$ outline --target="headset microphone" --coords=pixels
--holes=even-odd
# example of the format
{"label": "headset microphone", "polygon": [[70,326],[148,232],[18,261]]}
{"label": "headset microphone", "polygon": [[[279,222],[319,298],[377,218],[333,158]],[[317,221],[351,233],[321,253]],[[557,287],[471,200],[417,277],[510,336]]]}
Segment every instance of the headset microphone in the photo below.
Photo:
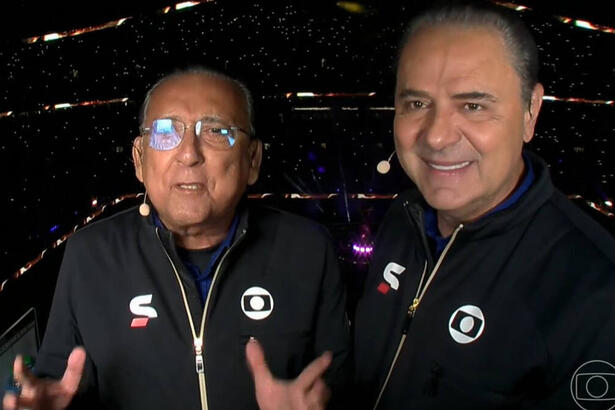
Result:
{"label": "headset microphone", "polygon": [[383,160],[378,163],[376,168],[379,173],[381,174],[385,174],[389,172],[391,167],[390,162],[392,158],[395,153],[395,151],[393,151],[387,160]]}
{"label": "headset microphone", "polygon": [[143,203],[139,206],[139,212],[142,216],[147,217],[150,213],[150,208],[149,203],[148,205],[146,201],[147,197],[147,192],[145,192],[144,195],[144,199]]}

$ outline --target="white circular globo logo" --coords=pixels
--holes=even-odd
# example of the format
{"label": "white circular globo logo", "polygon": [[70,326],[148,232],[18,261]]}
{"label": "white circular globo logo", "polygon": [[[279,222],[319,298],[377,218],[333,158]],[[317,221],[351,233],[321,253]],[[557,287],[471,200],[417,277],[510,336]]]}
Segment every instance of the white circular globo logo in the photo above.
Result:
{"label": "white circular globo logo", "polygon": [[240,303],[242,310],[247,317],[254,320],[261,320],[267,318],[272,312],[274,305],[273,297],[266,289],[254,286],[256,287],[251,287],[245,291],[241,297]]}
{"label": "white circular globo logo", "polygon": [[457,343],[464,344],[470,343],[478,339],[483,333],[485,326],[485,318],[480,308],[473,305],[466,305],[459,308],[451,315],[448,326],[450,335]]}
{"label": "white circular globo logo", "polygon": [[588,410],[609,410],[615,408],[615,366],[608,362],[601,360],[593,360],[585,363],[576,370],[571,379],[570,386],[571,394],[574,401],[581,409]]}

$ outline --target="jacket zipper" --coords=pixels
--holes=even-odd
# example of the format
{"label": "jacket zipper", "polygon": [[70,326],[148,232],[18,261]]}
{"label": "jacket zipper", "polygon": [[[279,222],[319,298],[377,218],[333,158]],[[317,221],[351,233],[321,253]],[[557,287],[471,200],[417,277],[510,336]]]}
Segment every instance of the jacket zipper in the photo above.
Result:
{"label": "jacket zipper", "polygon": [[156,226],[156,234],[169,261],[173,270],[180,288],[193,339],[194,352],[195,356],[195,369],[198,376],[201,406],[201,410],[208,410],[206,385],[205,374],[204,370],[205,366],[203,356],[203,338],[210,299],[217,278],[221,268],[227,256],[236,245],[241,242],[246,232],[245,228],[241,234],[223,255],[215,270],[210,287],[209,291],[206,298],[198,337],[197,336],[184,287],[175,265],[163,243],[159,233],[159,228]]}
{"label": "jacket zipper", "polygon": [[455,230],[433,269],[423,287],[423,283],[427,267],[427,260],[425,263],[423,271],[415,297],[408,307],[407,312],[402,329],[402,333],[396,352],[390,365],[384,382],[380,390],[376,401],[372,410],[376,410],[388,383],[406,339],[408,330],[422,299],[432,282],[444,259],[450,248],[455,240],[458,233],[463,227],[464,225],[460,224]]}

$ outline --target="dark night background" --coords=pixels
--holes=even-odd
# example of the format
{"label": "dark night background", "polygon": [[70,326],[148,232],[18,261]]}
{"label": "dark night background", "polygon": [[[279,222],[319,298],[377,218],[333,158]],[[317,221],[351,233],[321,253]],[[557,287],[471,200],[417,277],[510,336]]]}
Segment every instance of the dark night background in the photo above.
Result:
{"label": "dark night background", "polygon": [[[171,2],[149,1],[146,6],[117,1],[52,4],[18,1],[6,7],[0,39],[0,156],[5,193],[1,198],[0,283],[105,204],[120,196],[142,191],[134,175],[130,154],[131,140],[137,135],[137,110],[147,88],[172,69],[201,63],[243,80],[255,95],[257,135],[265,142],[265,157],[260,179],[250,193],[273,193],[266,199],[254,199],[307,215],[327,225],[338,247],[341,265],[353,287],[353,275],[363,274],[368,258],[352,255],[352,243],[371,243],[379,221],[391,199],[358,199],[351,194],[394,194],[411,185],[395,160],[388,175],[378,175],[374,166],[392,152],[394,60],[398,40],[418,1],[356,2],[347,7],[341,2],[237,2],[217,0],[166,13],[161,12]],[[580,28],[557,20],[556,15],[580,19],[615,28],[615,19],[606,2],[548,3],[528,0],[520,3],[533,9],[517,12],[532,28],[541,51],[541,80],[548,96],[587,99],[595,103],[545,100],[531,148],[548,160],[556,185],[568,195],[577,194],[609,210],[604,201],[615,199],[615,106],[599,102],[615,99],[615,33]],[[43,260],[17,280],[9,280],[0,295],[0,329],[32,305],[38,307],[43,325],[63,247],[47,251]],[[120,26],[52,41],[24,42],[29,37],[101,24],[124,17],[131,17]],[[112,100],[126,101],[53,110],[54,104]],[[337,193],[332,199],[284,199],[286,193],[318,194]],[[576,201],[611,230],[614,220],[587,207],[584,199]],[[295,92],[343,93],[339,96],[307,98],[286,95]],[[107,208],[105,214],[138,202],[131,199]]]}

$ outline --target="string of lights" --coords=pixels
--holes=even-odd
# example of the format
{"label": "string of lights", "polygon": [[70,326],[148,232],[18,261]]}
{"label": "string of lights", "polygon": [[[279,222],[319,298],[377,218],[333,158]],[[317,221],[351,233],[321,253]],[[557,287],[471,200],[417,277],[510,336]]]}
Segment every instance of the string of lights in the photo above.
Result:
{"label": "string of lights", "polygon": [[[572,25],[576,27],[597,31],[614,34],[615,32],[615,28],[603,25],[596,24],[585,20],[571,18],[569,17],[554,15],[553,18],[565,24]],[[495,4],[512,9],[516,11],[533,11],[533,9],[529,7],[509,2],[498,1],[496,0],[492,0]]]}
{"label": "string of lights", "polygon": [[[56,32],[30,37],[23,39],[24,42],[29,44],[41,41],[49,41],[56,40],[67,37],[71,37],[102,30],[117,27],[121,25],[133,17],[128,16],[99,25],[69,30],[61,32]],[[196,1],[190,1],[178,3],[173,6],[168,6],[162,9],[158,10],[159,13],[166,14],[173,10],[176,11],[195,6],[199,4],[209,2],[215,0],[198,0]]]}
{"label": "string of lights", "polygon": [[[84,219],[83,219],[81,223],[76,225],[68,232],[62,235],[49,246],[40,252],[37,257],[28,262],[20,268],[13,274],[3,281],[0,285],[0,293],[4,290],[6,285],[9,281],[18,279],[34,266],[40,262],[48,251],[56,248],[61,245],[80,228],[88,224],[93,221],[104,212],[107,207],[114,206],[122,202],[127,199],[136,198],[143,195],[141,192],[137,194],[127,194],[119,197],[100,207]],[[92,203],[94,206],[98,204],[96,199]]]}
{"label": "string of lights", "polygon": [[[56,32],[35,36],[29,37],[23,40],[26,43],[34,43],[38,41],[50,41],[68,37],[76,36],[92,32],[120,26],[132,17],[128,16],[99,25],[69,30],[61,32]],[[603,25],[593,23],[588,21],[564,16],[554,15],[553,18],[565,24],[569,24],[580,28],[610,33],[615,33],[615,28]],[[198,5],[204,3],[213,1],[215,0],[198,0],[196,1],[189,1],[177,3],[172,6],[168,6],[157,11],[165,15],[173,10],[177,11]],[[493,0],[494,3],[517,11],[534,11],[529,7],[509,2]],[[340,7],[352,12],[364,12],[364,8],[360,4],[352,2],[337,2]],[[301,97],[301,95],[296,96]]]}
{"label": "string of lights", "polygon": [[127,97],[120,97],[122,98],[117,98],[105,100],[92,100],[80,102],[72,103],[60,103],[45,105],[38,110],[15,113],[14,111],[8,111],[0,113],[0,118],[15,116],[14,117],[25,115],[35,114],[39,114],[45,111],[49,111],[62,110],[76,107],[91,106],[103,105],[133,102]]}
{"label": "string of lights", "polygon": [[321,93],[305,91],[303,92],[287,92],[285,95],[287,99],[294,97],[303,98],[326,97],[372,97],[376,95],[376,91],[362,93],[360,92],[353,93],[347,92],[333,92]]}
{"label": "string of lights", "polygon": [[[252,194],[248,195],[248,199],[262,199],[277,195],[285,199],[306,199],[310,200],[331,199],[340,197],[344,194],[336,193],[308,194],[304,193],[283,193],[281,194],[267,193],[265,194]],[[398,194],[378,194],[356,193],[350,193],[346,196],[351,199],[363,199],[367,200],[386,199],[393,199],[397,198]]]}
{"label": "string of lights", "polygon": [[[81,102],[69,103],[59,103],[47,105],[38,110],[21,112],[17,113],[11,110],[0,113],[0,118],[33,114],[39,114],[45,111],[50,111],[77,107],[103,105],[122,103],[133,103],[134,101],[127,97],[121,97],[105,100],[93,100]],[[590,99],[574,97],[543,96],[543,101],[551,102],[555,101],[571,103],[595,104],[604,105],[615,106],[615,100],[610,100]],[[375,95],[375,92],[365,93],[337,93],[333,92],[320,94],[309,92],[297,92],[295,93],[285,93],[286,98],[290,98],[289,95],[296,95],[302,98],[323,96],[330,97],[370,97]],[[330,106],[307,106],[303,107],[293,107],[292,111],[330,111],[334,108]],[[394,111],[394,106],[375,106],[366,108],[371,111]],[[360,107],[341,106],[341,111],[358,111]],[[299,94],[306,94],[300,96]]]}
{"label": "string of lights", "polygon": [[591,104],[610,105],[614,105],[614,100],[609,100],[589,99],[573,97],[567,97],[547,96],[543,96],[543,101],[558,101],[563,102],[580,103]]}
{"label": "string of lights", "polygon": [[30,37],[23,40],[26,43],[30,44],[35,43],[39,41],[50,41],[60,39],[60,38],[76,36],[87,33],[106,29],[108,28],[117,27],[121,25],[132,17],[127,17],[115,20],[99,25],[59,32],[48,33],[43,35]]}

